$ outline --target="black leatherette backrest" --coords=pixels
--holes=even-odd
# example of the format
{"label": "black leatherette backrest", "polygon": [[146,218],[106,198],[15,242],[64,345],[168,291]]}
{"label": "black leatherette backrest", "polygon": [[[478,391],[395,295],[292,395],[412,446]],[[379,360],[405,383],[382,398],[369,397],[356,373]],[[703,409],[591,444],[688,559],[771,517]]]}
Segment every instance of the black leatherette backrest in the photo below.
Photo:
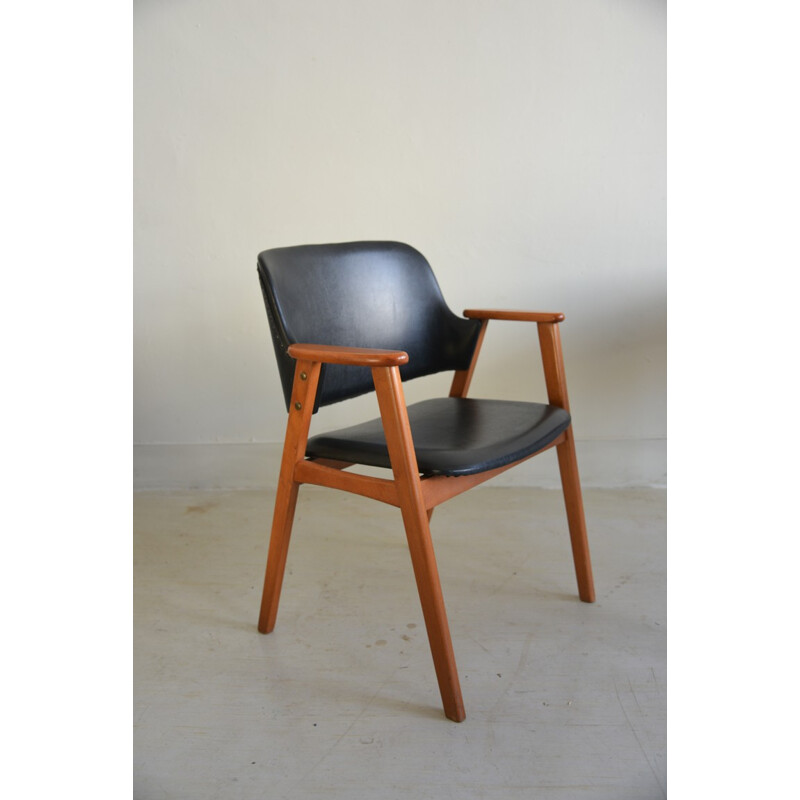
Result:
{"label": "black leatherette backrest", "polygon": [[[337,244],[296,246],[267,250],[258,255],[258,272],[271,329],[287,407],[290,400],[295,362],[286,352],[290,344],[302,343],[403,350],[409,354],[409,362],[400,369],[404,380],[448,370],[467,369],[477,340],[480,322],[458,317],[448,308],[427,260],[414,248],[397,242],[357,242]],[[317,396],[317,407],[363,394],[374,389],[369,368],[324,364]]]}

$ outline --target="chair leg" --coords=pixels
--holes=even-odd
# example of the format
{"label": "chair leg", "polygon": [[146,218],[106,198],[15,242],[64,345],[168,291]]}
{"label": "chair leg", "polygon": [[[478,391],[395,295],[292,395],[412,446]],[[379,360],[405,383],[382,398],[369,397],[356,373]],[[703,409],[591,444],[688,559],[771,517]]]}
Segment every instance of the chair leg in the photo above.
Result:
{"label": "chair leg", "polygon": [[260,633],[270,633],[274,628],[278,607],[298,493],[299,485],[294,479],[295,466],[304,456],[320,371],[320,363],[303,360],[297,360],[277,490],[258,628]]}
{"label": "chair leg", "polygon": [[270,633],[274,629],[287,557],[290,538],[298,495],[299,485],[293,481],[284,481],[282,476],[276,498],[267,562],[258,627],[259,633]]}
{"label": "chair leg", "polygon": [[573,556],[580,599],[585,602],[590,603],[595,601],[595,593],[580,482],[573,434],[571,426],[567,429],[564,442],[556,446]]}
{"label": "chair leg", "polygon": [[429,526],[429,514],[425,507],[415,453],[403,396],[399,368],[373,368],[373,375],[396,485],[412,563],[445,714],[451,720],[461,722],[466,718],[453,648]]}
{"label": "chair leg", "polygon": [[438,570],[431,538],[427,514],[423,506],[404,502],[401,508],[411,558],[435,669],[445,714],[451,720],[461,722],[466,718],[449,627]]}

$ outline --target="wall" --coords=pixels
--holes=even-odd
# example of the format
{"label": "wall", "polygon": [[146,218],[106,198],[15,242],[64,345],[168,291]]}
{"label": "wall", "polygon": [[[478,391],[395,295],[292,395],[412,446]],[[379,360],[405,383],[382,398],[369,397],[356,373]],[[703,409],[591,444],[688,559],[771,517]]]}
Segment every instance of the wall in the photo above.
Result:
{"label": "wall", "polygon": [[[259,250],[289,244],[383,238],[410,242],[429,257],[452,309],[479,306],[563,310],[562,332],[583,480],[589,485],[663,485],[666,477],[666,3],[658,0],[227,0],[134,1],[134,478],[136,487],[263,485],[273,480],[285,414],[255,270]],[[543,397],[535,329],[512,323],[492,323],[472,394],[514,398]],[[505,479],[551,486],[556,464],[543,456]],[[321,411],[318,426],[346,423],[375,407],[368,400]],[[410,400],[445,390],[449,379],[439,376],[408,386]]]}

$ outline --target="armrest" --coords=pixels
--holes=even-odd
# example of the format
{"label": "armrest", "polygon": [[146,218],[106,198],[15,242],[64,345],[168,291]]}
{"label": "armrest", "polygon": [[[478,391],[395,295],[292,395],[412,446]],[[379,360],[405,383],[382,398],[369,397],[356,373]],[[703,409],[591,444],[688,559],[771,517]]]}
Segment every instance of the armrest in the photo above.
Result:
{"label": "armrest", "polygon": [[542,323],[557,323],[563,321],[565,317],[563,313],[555,312],[520,311],[510,310],[496,310],[468,309],[463,312],[466,318],[485,320],[493,319],[498,320],[523,321]]}
{"label": "armrest", "polygon": [[297,343],[289,346],[288,351],[289,355],[295,359],[334,364],[373,367],[399,366],[407,363],[409,359],[408,354],[403,351],[347,347],[329,345],[303,344]]}
{"label": "armrest", "polygon": [[[463,313],[465,318],[481,320],[480,331],[469,368],[455,371],[450,391],[450,397],[466,397],[470,385],[489,320],[500,320],[533,322],[538,323],[538,332],[542,354],[546,357],[545,370],[549,390],[554,378],[549,377],[554,374],[554,359],[560,359],[560,349],[556,352],[559,331],[556,324],[564,321],[565,315],[559,312],[549,312],[485,309],[466,309]],[[554,354],[551,360],[551,350]]]}

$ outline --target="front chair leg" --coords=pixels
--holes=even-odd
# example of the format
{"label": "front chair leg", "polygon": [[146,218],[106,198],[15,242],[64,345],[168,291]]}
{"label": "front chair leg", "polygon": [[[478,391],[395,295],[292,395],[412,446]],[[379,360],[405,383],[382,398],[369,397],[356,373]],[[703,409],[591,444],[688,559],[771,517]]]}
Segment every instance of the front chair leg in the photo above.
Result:
{"label": "front chair leg", "polygon": [[403,501],[401,507],[414,573],[445,714],[451,720],[461,723],[465,718],[465,712],[439,575],[431,538],[427,515],[421,503]]}
{"label": "front chair leg", "polygon": [[391,462],[398,493],[414,572],[445,715],[453,721],[460,722],[466,718],[453,648],[429,526],[429,515],[424,503],[413,443],[404,401],[398,367],[372,369]]}

